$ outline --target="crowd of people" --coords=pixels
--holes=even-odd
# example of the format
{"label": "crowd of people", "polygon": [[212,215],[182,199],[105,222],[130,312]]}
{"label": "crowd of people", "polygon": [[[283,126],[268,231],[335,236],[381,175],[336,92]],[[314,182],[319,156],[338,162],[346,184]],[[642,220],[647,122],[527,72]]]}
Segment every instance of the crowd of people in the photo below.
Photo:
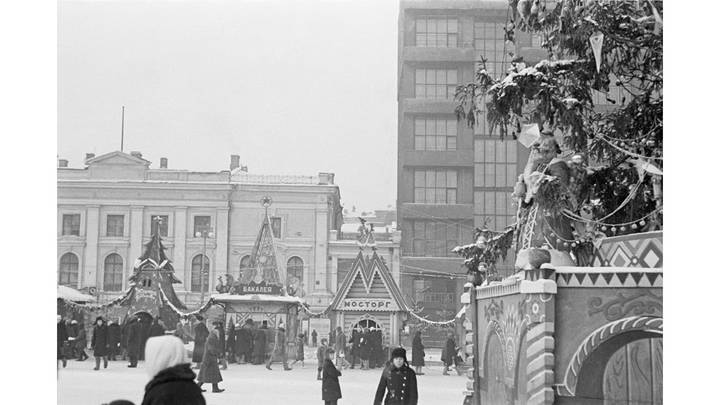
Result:
{"label": "crowd of people", "polygon": [[[226,369],[229,363],[263,365],[270,370],[273,362],[282,362],[284,370],[292,370],[292,366],[298,363],[305,367],[305,347],[310,336],[317,360],[317,379],[322,381],[322,399],[327,404],[335,404],[342,397],[339,380],[343,369],[354,369],[357,363],[363,369],[383,368],[383,372],[375,397],[375,404],[409,404],[417,404],[417,375],[423,375],[422,369],[425,364],[425,350],[420,331],[416,332],[412,342],[412,360],[408,362],[404,348],[395,348],[389,357],[383,344],[382,330],[373,328],[356,328],[349,331],[349,336],[338,326],[317,344],[318,332],[299,333],[295,342],[296,354],[294,362],[289,364],[285,329],[281,324],[275,329],[270,329],[266,321],[259,324],[248,318],[243,324],[230,323],[226,333],[223,321],[213,321],[210,330],[201,315],[191,321],[181,320],[173,331],[167,332],[164,324],[158,317],[150,321],[147,316],[134,316],[123,325],[113,320],[108,324],[102,317],[97,317],[93,325],[89,346],[95,359],[95,370],[108,367],[108,362],[118,359],[129,361],[128,367],[137,367],[138,361],[143,359],[150,378],[142,404],[205,404],[202,394],[204,384],[211,384],[213,393],[221,393],[222,369]],[[57,333],[58,345],[58,360],[64,368],[70,359],[87,360],[87,334],[82,323],[75,320],[63,319],[58,315]],[[451,332],[442,353],[443,374],[447,375],[449,367],[458,364],[457,347]],[[187,356],[185,344],[193,341],[192,356]],[[113,405],[131,403],[114,401]]]}

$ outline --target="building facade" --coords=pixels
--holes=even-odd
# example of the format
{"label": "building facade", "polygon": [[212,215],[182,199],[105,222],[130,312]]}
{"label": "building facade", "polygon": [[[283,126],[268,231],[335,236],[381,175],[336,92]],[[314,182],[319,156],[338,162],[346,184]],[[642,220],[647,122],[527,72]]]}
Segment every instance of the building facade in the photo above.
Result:
{"label": "building facade", "polygon": [[[58,227],[57,236],[58,284],[89,290],[98,295],[100,303],[110,300],[127,289],[134,262],[141,254],[142,247],[150,238],[153,218],[160,217],[160,234],[181,283],[175,286],[178,297],[189,306],[199,303],[203,284],[206,298],[214,291],[220,276],[230,274],[236,278],[247,264],[265,214],[261,199],[270,197],[272,202],[268,208],[283,276],[314,308],[327,308],[337,285],[337,268],[330,249],[331,233],[336,235],[342,224],[339,187],[335,185],[333,173],[320,173],[316,176],[269,176],[248,174],[246,169],[239,166],[239,157],[232,155],[230,170],[215,172],[197,172],[167,168],[167,159],[161,159],[161,168],[153,169],[140,153],[112,152],[98,157],[89,155],[84,168],[71,168],[62,160],[58,169]],[[205,280],[201,279],[203,265],[206,269]]]}
{"label": "building facade", "polygon": [[[517,32],[516,49],[509,49],[504,38],[504,28],[507,24],[508,6],[506,2],[427,0],[423,1],[403,0],[400,4],[399,24],[398,101],[398,193],[397,197],[398,225],[403,235],[401,258],[403,292],[424,308],[428,316],[449,319],[460,307],[457,297],[462,293],[465,269],[460,258],[450,252],[454,247],[472,240],[474,227],[485,227],[499,231],[515,222],[515,212],[510,195],[530,151],[511,139],[501,140],[497,131],[491,136],[484,113],[478,114],[475,127],[471,128],[455,117],[455,86],[472,82],[481,59],[486,59],[486,69],[497,77],[510,67],[509,50],[523,57],[526,63],[538,62],[544,55],[538,38]],[[511,255],[500,267],[501,272],[510,273],[515,258]]]}

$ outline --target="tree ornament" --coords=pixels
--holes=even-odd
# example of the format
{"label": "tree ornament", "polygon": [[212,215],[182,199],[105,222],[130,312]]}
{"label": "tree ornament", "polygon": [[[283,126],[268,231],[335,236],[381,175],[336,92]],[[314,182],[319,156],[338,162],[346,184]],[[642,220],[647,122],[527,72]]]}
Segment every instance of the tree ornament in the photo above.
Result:
{"label": "tree ornament", "polygon": [[611,230],[611,232],[616,233],[617,229],[616,227],[612,227]]}
{"label": "tree ornament", "polygon": [[562,244],[562,241],[558,238],[556,241],[556,245],[558,246]]}
{"label": "tree ornament", "polygon": [[639,222],[640,226],[643,226],[647,223],[643,220],[642,220]]}
{"label": "tree ornament", "polygon": [[624,226],[623,225],[620,229],[621,233],[623,231],[626,231],[626,227]]}
{"label": "tree ornament", "polygon": [[596,69],[598,73],[600,73],[601,57],[601,53],[604,36],[602,32],[596,31],[589,39],[593,52],[594,57],[596,65]]}
{"label": "tree ornament", "polygon": [[569,245],[566,241],[565,243],[564,241],[563,246],[567,248]]}
{"label": "tree ornament", "polygon": [[606,226],[602,226],[601,229],[603,231],[607,231],[608,227]]}
{"label": "tree ornament", "polygon": [[575,248],[577,245],[574,241],[571,245],[571,247]]}
{"label": "tree ornament", "polygon": [[631,229],[636,229],[638,228],[637,224],[633,223],[631,226]]}

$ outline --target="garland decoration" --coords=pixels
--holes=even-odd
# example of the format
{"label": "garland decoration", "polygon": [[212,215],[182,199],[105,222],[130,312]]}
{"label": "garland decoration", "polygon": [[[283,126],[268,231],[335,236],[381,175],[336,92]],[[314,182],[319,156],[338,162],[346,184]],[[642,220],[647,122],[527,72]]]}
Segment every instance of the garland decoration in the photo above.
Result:
{"label": "garland decoration", "polygon": [[178,315],[183,318],[187,318],[193,316],[206,312],[211,306],[215,305],[224,306],[222,303],[216,302],[213,298],[209,298],[207,302],[197,309],[193,311],[188,312],[184,312],[177,308],[167,297],[165,293],[162,288],[159,288],[161,295],[162,300]]}
{"label": "garland decoration", "polygon": [[132,284],[122,295],[105,304],[97,304],[79,303],[74,301],[59,297],[62,301],[71,307],[78,309],[84,309],[92,311],[100,310],[112,307],[124,303],[131,295],[133,288]]}
{"label": "garland decoration", "polygon": [[434,321],[421,317],[413,312],[409,312],[409,314],[418,320],[425,324],[437,326],[448,326],[453,324],[457,321],[454,319],[446,321]]}

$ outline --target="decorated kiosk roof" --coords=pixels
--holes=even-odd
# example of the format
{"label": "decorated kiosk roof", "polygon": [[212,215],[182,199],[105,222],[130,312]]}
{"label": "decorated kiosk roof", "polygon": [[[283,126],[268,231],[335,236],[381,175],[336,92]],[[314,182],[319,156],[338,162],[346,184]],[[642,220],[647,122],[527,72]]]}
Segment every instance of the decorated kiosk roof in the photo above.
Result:
{"label": "decorated kiosk roof", "polygon": [[251,253],[249,267],[248,269],[244,271],[239,281],[242,284],[261,284],[282,286],[276,249],[275,246],[269,217],[266,212],[256,241]]}
{"label": "decorated kiosk roof", "polygon": [[343,311],[384,311],[407,312],[409,308],[398,286],[383,260],[373,248],[372,256],[364,256],[362,249],[358,254],[350,270],[343,280],[330,306],[330,310]]}

